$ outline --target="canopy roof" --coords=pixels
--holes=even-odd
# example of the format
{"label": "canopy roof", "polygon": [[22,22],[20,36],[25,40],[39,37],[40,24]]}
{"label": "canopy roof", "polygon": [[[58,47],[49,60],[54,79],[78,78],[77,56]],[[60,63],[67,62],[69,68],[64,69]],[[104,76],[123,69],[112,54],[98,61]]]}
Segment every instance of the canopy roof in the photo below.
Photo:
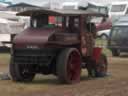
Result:
{"label": "canopy roof", "polygon": [[7,7],[9,8],[20,7],[30,7],[41,8],[41,7],[29,4],[25,3],[16,3],[18,4],[14,4]]}
{"label": "canopy roof", "polygon": [[37,9],[33,10],[30,10],[18,13],[17,15],[20,16],[28,16],[37,15],[41,15],[46,14],[55,16],[53,15],[58,15],[61,16],[59,15],[64,16],[66,15],[71,16],[77,16],[82,15],[97,16],[108,16],[105,14],[100,13],[90,10],[71,10],[57,9],[52,10],[50,9]]}

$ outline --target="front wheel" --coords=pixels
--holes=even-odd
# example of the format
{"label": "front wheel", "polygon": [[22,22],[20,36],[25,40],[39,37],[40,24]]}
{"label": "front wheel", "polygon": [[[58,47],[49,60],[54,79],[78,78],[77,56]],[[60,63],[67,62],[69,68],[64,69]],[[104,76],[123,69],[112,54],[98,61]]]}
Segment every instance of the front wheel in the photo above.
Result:
{"label": "front wheel", "polygon": [[9,67],[10,69],[10,75],[12,80],[18,82],[28,82],[32,81],[35,75],[35,73],[31,73],[31,70],[32,66],[31,65],[29,66],[24,64],[20,64],[13,61],[15,60],[11,59],[11,62]]}
{"label": "front wheel", "polygon": [[66,49],[62,51],[59,55],[57,59],[56,71],[57,71],[58,78],[61,82],[70,84],[75,83],[76,83],[80,82],[81,66],[81,58],[80,54],[78,50],[74,48],[68,48],[70,49]]}

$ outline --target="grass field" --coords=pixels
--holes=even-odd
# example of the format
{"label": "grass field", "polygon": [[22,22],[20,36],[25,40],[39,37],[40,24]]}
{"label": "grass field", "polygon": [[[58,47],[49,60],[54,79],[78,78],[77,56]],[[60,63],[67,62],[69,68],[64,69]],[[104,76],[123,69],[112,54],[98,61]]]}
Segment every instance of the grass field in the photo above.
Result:
{"label": "grass field", "polygon": [[[108,49],[104,49],[103,52],[109,56],[108,58],[109,64],[109,72],[110,76],[103,78],[88,78],[87,75],[87,71],[85,70],[82,71],[81,78],[81,82],[78,84],[72,85],[68,85],[60,84],[55,76],[50,75],[46,76],[42,75],[37,75],[33,81],[34,82],[28,83],[20,83],[12,82],[11,80],[3,81],[1,79],[0,84],[0,96],[128,96],[128,74],[127,76],[128,70],[128,56],[127,54],[123,55],[120,57],[111,57],[111,53]],[[0,54],[0,72],[8,72],[8,67],[10,59],[10,55],[8,54]]]}
{"label": "grass field", "polygon": [[[33,82],[29,83],[20,83],[12,82],[11,80],[7,81],[0,81],[0,92],[1,96],[128,96],[128,74],[127,76],[128,70],[127,72],[128,66],[128,61],[127,56],[122,57],[118,58],[114,58],[110,57],[108,58],[109,62],[109,71],[111,75],[109,77],[96,79],[91,79],[87,78],[87,74],[86,70],[83,71],[81,77],[81,81],[79,84],[73,85],[64,85],[59,83],[56,77],[55,77],[51,75],[46,76],[38,75]],[[4,71],[4,72],[8,71],[9,57],[10,57],[9,54],[1,54],[0,57],[0,71]]]}
{"label": "grass field", "polygon": [[107,50],[107,45],[108,41],[106,40],[102,40],[101,38],[97,38],[96,43],[95,41],[95,46],[98,47],[99,47],[103,48],[102,53],[106,54],[108,56],[112,56],[112,54],[110,50],[108,48]]}

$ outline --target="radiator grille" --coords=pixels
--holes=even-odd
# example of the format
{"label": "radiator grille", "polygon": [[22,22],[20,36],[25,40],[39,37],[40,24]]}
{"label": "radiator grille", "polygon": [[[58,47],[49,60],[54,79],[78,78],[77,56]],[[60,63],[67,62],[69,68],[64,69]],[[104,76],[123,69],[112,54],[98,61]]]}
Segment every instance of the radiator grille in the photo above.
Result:
{"label": "radiator grille", "polygon": [[14,59],[16,63],[21,64],[38,64],[42,65],[46,64],[50,64],[56,54],[56,51],[52,49],[16,49],[14,52],[15,59],[14,57]]}

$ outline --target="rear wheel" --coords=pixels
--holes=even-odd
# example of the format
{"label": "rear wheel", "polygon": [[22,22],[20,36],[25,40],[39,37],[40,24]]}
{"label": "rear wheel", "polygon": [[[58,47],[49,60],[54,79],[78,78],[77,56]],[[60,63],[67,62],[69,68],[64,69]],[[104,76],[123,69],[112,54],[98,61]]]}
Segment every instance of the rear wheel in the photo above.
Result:
{"label": "rear wheel", "polygon": [[103,34],[99,37],[103,40],[108,40],[108,36],[105,34]]}
{"label": "rear wheel", "polygon": [[31,69],[32,67],[30,64],[29,66],[24,64],[19,64],[14,62],[12,58],[11,61],[9,68],[10,68],[10,72],[11,78],[13,81],[22,82],[28,82],[32,81],[35,75],[35,73],[31,73]]}
{"label": "rear wheel", "polygon": [[102,54],[99,59],[96,65],[96,67],[95,72],[96,70],[95,75],[97,77],[103,77],[107,75],[107,73],[108,65],[106,56]]}
{"label": "rear wheel", "polygon": [[120,51],[117,49],[112,49],[112,55],[115,56],[119,56],[120,55]]}
{"label": "rear wheel", "polygon": [[68,48],[70,49],[66,49],[60,53],[60,54],[57,61],[57,67],[56,67],[58,78],[62,83],[67,83],[69,84],[76,83],[80,82],[81,66],[81,58],[80,54],[78,50],[74,48]]}

